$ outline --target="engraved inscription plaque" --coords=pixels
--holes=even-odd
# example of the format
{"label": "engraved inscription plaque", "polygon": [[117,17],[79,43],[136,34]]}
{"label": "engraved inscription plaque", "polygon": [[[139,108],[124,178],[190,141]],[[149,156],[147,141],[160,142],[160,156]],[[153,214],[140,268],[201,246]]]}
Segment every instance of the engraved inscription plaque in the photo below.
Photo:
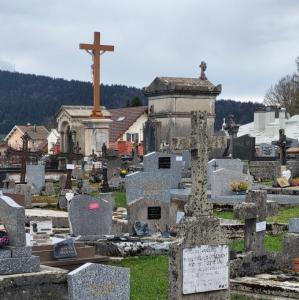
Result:
{"label": "engraved inscription plaque", "polygon": [[171,158],[169,157],[159,157],[159,163],[158,168],[161,169],[170,169],[171,167]]}
{"label": "engraved inscription plaque", "polygon": [[197,247],[183,249],[183,294],[188,294],[219,290],[228,289],[229,285],[229,250],[227,245],[219,245],[215,246],[209,245],[204,245]]}
{"label": "engraved inscription plaque", "polygon": [[161,219],[161,207],[159,206],[151,206],[153,207],[148,207],[148,219],[151,220],[155,219],[157,220]]}

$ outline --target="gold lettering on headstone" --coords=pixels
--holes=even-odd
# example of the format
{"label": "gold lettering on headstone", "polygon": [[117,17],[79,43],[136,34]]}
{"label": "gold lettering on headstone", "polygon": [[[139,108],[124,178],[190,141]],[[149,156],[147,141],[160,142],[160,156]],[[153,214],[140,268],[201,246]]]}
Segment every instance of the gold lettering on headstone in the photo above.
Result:
{"label": "gold lettering on headstone", "polygon": [[111,294],[116,285],[115,283],[108,283],[104,284],[100,284],[102,285],[94,284],[90,285],[89,290],[92,295],[97,296],[107,296]]}

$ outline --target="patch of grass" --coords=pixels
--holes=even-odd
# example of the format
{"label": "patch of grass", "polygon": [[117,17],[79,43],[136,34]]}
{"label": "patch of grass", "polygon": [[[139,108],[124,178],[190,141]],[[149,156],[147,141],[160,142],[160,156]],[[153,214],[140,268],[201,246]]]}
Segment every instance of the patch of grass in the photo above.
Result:
{"label": "patch of grass", "polygon": [[299,206],[292,206],[294,207],[283,208],[279,208],[279,212],[278,215],[270,217],[267,218],[267,222],[286,223],[288,223],[288,220],[291,218],[299,217]]}
{"label": "patch of grass", "polygon": [[234,219],[233,212],[234,211],[226,211],[214,210],[214,213],[213,213],[215,217],[225,219]]}
{"label": "patch of grass", "polygon": [[119,262],[113,262],[113,265],[130,268],[131,274],[131,300],[164,300],[168,299],[168,256],[149,256],[145,257],[128,258],[123,260]]}
{"label": "patch of grass", "polygon": [[[282,243],[283,235],[281,234],[279,235],[266,235],[265,242],[265,247],[266,251],[277,252],[281,252],[282,247]],[[243,251],[244,249],[244,242],[243,240],[239,240],[234,242],[235,241],[230,242],[230,247],[231,249],[235,249],[237,251]]]}
{"label": "patch of grass", "polygon": [[121,207],[125,208],[127,205],[126,200],[126,196],[125,192],[114,192],[115,201],[116,205],[116,207]]}

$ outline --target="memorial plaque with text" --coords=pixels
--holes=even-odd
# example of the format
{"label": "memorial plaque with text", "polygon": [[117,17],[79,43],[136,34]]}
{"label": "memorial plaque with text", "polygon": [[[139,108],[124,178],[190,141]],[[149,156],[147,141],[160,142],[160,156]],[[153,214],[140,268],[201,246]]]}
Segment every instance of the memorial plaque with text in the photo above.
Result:
{"label": "memorial plaque with text", "polygon": [[171,157],[159,157],[159,169],[170,169],[171,167]]}
{"label": "memorial plaque with text", "polygon": [[155,219],[157,220],[161,219],[161,207],[159,206],[150,206],[152,207],[148,207],[148,219],[151,220]]}
{"label": "memorial plaque with text", "polygon": [[76,248],[75,247],[74,242],[72,239],[69,239],[62,241],[53,245],[53,257],[56,259],[63,259],[72,258],[77,256]]}
{"label": "memorial plaque with text", "polygon": [[198,247],[183,249],[183,294],[189,294],[228,289],[229,285],[229,250],[227,245],[219,245],[215,246],[209,245],[203,245]]}

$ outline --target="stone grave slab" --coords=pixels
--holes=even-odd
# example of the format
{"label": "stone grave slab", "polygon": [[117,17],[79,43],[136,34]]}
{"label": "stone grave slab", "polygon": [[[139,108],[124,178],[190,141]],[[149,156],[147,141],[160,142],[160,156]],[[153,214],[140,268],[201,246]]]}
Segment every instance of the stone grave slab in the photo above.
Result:
{"label": "stone grave slab", "polygon": [[217,170],[212,172],[211,177],[211,197],[212,199],[218,197],[216,196],[220,196],[233,195],[234,194],[231,189],[231,183],[234,181],[242,181],[247,182],[248,186],[248,189],[250,189],[252,185],[253,179],[251,175],[249,174],[244,174],[237,171],[232,170],[228,169],[219,169]]}
{"label": "stone grave slab", "polygon": [[24,197],[25,208],[31,208],[32,206],[32,187],[28,184],[17,184],[15,188],[15,193],[18,194],[23,195]]}
{"label": "stone grave slab", "polygon": [[290,233],[294,233],[299,234],[299,218],[292,218],[290,219],[289,220],[289,231]]}
{"label": "stone grave slab", "polygon": [[113,197],[111,193],[105,193],[107,194],[102,194],[98,197],[94,197],[89,195],[77,195],[73,197],[69,204],[68,210],[69,214],[70,229],[72,234],[76,236],[81,236],[81,239],[96,239],[105,235],[110,234],[112,223],[112,216],[113,206],[111,198]]}
{"label": "stone grave slab", "polygon": [[130,273],[129,269],[125,268],[89,263],[85,264],[67,275],[69,295],[69,300],[84,300],[82,299],[91,300],[130,300]]}
{"label": "stone grave slab", "polygon": [[134,233],[133,227],[135,222],[138,221],[148,224],[148,229],[149,227],[151,234],[157,231],[156,224],[162,232],[166,231],[166,227],[175,224],[175,220],[170,221],[170,204],[157,200],[148,199],[140,198],[128,204],[127,210],[128,214],[128,228],[130,233]]}
{"label": "stone grave slab", "polygon": [[234,171],[238,173],[243,173],[244,163],[239,159],[213,159],[208,162],[208,189],[212,188],[211,187],[211,180],[213,172],[214,171],[221,169],[225,169]]}
{"label": "stone grave slab", "polygon": [[39,194],[44,186],[45,186],[45,165],[35,165],[27,164],[26,167],[26,182],[31,185],[32,185],[33,188],[32,192],[35,194]]}

